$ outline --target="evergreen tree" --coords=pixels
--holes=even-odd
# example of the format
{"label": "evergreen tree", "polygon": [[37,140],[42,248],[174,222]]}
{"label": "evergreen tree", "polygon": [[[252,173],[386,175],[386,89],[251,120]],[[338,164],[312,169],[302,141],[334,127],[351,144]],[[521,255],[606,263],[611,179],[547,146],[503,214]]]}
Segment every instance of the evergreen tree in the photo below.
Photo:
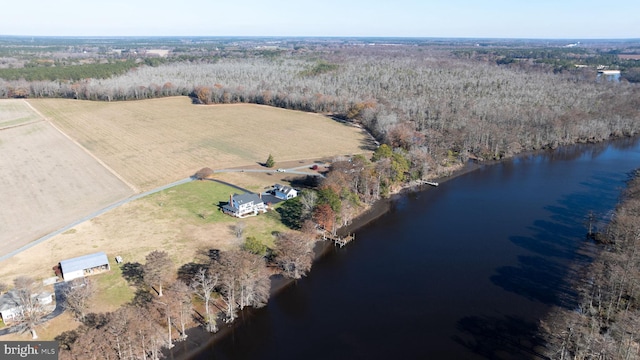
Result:
{"label": "evergreen tree", "polygon": [[268,157],[268,158],[265,163],[265,166],[269,168],[273,168],[275,166],[275,162],[273,157],[270,153]]}

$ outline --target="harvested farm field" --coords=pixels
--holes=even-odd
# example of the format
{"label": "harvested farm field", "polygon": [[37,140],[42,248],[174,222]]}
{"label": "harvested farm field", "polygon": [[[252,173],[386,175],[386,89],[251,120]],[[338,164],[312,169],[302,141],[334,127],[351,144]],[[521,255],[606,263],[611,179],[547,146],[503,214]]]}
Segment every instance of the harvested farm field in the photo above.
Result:
{"label": "harvested farm field", "polygon": [[31,108],[24,100],[14,99],[3,99],[0,104],[0,130],[22,125],[37,121],[44,121],[36,112],[34,112]]}
{"label": "harvested farm field", "polygon": [[99,209],[131,195],[133,191],[79,146],[33,112],[23,100],[0,100],[0,124],[14,124],[0,129],[0,170],[0,198],[2,202],[0,209],[0,256],[5,255],[42,236],[59,229],[72,222],[90,214]]}
{"label": "harvested farm field", "polygon": [[172,97],[168,98],[122,102],[96,102],[61,99],[34,99],[28,101],[58,127],[102,161],[128,182],[141,190],[146,190],[190,176],[203,166],[218,169],[254,165],[267,159],[271,153],[276,161],[290,161],[366,152],[371,146],[368,135],[359,128],[337,122],[321,115],[251,104],[211,105],[193,105],[188,97]]}

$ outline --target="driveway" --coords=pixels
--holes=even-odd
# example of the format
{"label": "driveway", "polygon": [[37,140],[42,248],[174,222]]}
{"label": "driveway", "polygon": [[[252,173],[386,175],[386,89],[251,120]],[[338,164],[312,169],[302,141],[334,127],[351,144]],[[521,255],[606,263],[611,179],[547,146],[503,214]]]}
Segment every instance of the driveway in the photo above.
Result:
{"label": "driveway", "polygon": [[[59,282],[54,284],[54,290],[56,306],[52,312],[44,316],[37,324],[41,324],[50,320],[60,315],[64,312],[65,308],[65,302],[64,291],[67,286],[67,282]],[[17,324],[0,330],[0,336],[14,333],[23,332],[27,330],[25,324]]]}

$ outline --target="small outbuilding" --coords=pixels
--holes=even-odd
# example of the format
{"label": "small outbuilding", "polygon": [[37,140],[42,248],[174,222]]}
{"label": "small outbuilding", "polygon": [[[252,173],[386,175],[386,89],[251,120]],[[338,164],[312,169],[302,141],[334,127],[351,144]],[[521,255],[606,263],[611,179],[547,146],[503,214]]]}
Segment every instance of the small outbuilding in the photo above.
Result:
{"label": "small outbuilding", "polygon": [[297,190],[292,188],[292,187],[279,184],[275,184],[274,187],[274,196],[280,199],[285,200],[291,199],[298,196],[298,194]]}
{"label": "small outbuilding", "polygon": [[92,254],[86,255],[70,259],[59,261],[60,268],[64,281],[69,281],[74,279],[83,277],[110,270],[109,262],[107,256],[104,252],[99,252]]}
{"label": "small outbuilding", "polygon": [[14,291],[10,291],[0,296],[0,318],[6,323],[14,319],[22,314],[22,307],[20,303],[18,295]]}

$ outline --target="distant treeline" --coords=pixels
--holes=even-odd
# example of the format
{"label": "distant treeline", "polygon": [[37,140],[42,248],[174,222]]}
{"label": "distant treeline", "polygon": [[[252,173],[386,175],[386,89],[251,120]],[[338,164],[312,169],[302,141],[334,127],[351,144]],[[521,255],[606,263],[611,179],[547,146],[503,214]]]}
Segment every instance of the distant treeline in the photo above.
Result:
{"label": "distant treeline", "polygon": [[45,81],[43,80],[56,81],[62,79],[66,81],[78,81],[84,79],[105,79],[114,76],[122,75],[133,68],[139,66],[134,60],[125,60],[106,63],[88,64],[65,66],[29,66],[21,68],[12,68],[0,69],[0,78],[10,81],[20,80],[33,81]]}
{"label": "distant treeline", "polygon": [[331,114],[336,117],[362,124],[380,141],[427,159],[433,168],[463,161],[469,158],[496,159],[511,156],[522,151],[556,147],[563,144],[603,141],[613,136],[636,135],[640,129],[640,87],[631,83],[596,83],[594,69],[574,69],[557,73],[544,64],[526,61],[504,67],[493,62],[453,57],[450,51],[432,50],[411,46],[375,47],[356,47],[302,54],[284,52],[270,53],[269,57],[259,52],[248,52],[235,56],[222,57],[217,61],[183,61],[133,68],[125,74],[104,79],[87,79],[79,81],[0,81],[0,97],[56,97],[107,101],[144,99],[165,96],[190,95],[196,103],[256,103],[291,109]]}

